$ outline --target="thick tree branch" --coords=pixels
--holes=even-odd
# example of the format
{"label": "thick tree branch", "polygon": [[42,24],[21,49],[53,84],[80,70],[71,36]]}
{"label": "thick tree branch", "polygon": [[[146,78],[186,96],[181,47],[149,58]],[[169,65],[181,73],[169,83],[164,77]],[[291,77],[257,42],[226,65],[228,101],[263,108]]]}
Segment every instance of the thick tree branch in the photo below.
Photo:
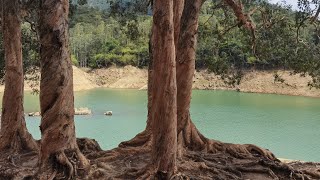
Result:
{"label": "thick tree branch", "polygon": [[233,1],[235,0],[224,0],[227,5],[234,11],[235,15],[237,18],[240,24],[241,25],[242,25],[246,28],[251,31],[254,31],[255,29],[255,25],[252,20],[251,21],[250,14],[252,14],[255,10],[250,11],[250,13],[246,14],[243,12],[243,6],[240,0],[238,4]]}
{"label": "thick tree branch", "polygon": [[233,0],[224,0],[224,1],[234,12],[235,16],[236,16],[239,23],[239,27],[242,26],[243,26],[251,32],[252,40],[252,50],[254,55],[255,53],[256,39],[256,35],[255,30],[256,32],[256,27],[254,23],[251,18],[251,15],[255,12],[257,8],[255,8],[248,13],[247,14],[243,12],[243,5],[241,2],[241,0],[237,3]]}

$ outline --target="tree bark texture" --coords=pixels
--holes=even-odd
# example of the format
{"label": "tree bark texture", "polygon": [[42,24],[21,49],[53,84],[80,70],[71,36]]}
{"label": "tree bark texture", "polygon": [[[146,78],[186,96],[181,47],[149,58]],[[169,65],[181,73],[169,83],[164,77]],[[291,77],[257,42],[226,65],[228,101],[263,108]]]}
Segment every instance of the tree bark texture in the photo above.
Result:
{"label": "tree bark texture", "polygon": [[5,68],[6,72],[5,77],[5,88],[3,97],[1,122],[0,141],[0,150],[6,150],[18,152],[25,151],[36,151],[38,148],[37,144],[27,130],[24,115],[23,99],[24,97],[24,87],[22,55],[21,32],[20,5],[18,0],[3,0],[4,5],[3,12],[3,37],[5,53]]}
{"label": "tree bark texture", "polygon": [[149,55],[148,74],[147,94],[148,97],[147,108],[148,111],[147,118],[146,124],[147,123],[145,130],[136,135],[135,137],[128,141],[121,142],[118,146],[122,148],[131,147],[135,147],[139,148],[143,147],[147,149],[150,149],[152,144],[152,137],[153,137],[151,132],[152,130],[152,122],[153,122],[151,114],[152,114],[151,110],[152,106],[152,89],[153,69],[153,54],[152,37],[152,33],[151,33],[149,41]]}
{"label": "tree bark texture", "polygon": [[40,101],[41,112],[42,116],[40,128],[42,137],[41,141],[40,158],[40,162],[43,167],[49,164],[49,159],[53,158],[60,164],[64,165],[69,171],[69,177],[77,170],[74,170],[66,155],[67,151],[75,153],[79,162],[81,168],[88,167],[89,163],[79,150],[76,141],[74,118],[74,104],[73,81],[73,73],[69,50],[68,33],[68,18],[69,0],[41,0],[40,21],[40,39],[41,47],[40,51],[41,63]]}
{"label": "tree bark texture", "polygon": [[[190,105],[192,89],[192,85],[195,68],[195,53],[197,41],[198,21],[200,11],[203,1],[201,0],[181,0],[179,1],[174,1],[174,5],[173,12],[174,16],[173,20],[174,24],[174,47],[162,44],[168,43],[166,33],[161,34],[162,27],[170,31],[172,27],[164,25],[160,19],[171,13],[164,12],[154,9],[154,17],[153,36],[152,40],[153,44],[153,59],[154,67],[152,71],[149,71],[149,84],[151,81],[152,87],[152,92],[148,91],[148,110],[150,107],[150,98],[152,95],[151,113],[152,117],[148,116],[147,127],[145,131],[137,135],[133,140],[129,141],[129,146],[140,147],[145,145],[145,140],[151,137],[153,138],[152,149],[152,158],[154,163],[162,164],[161,160],[169,157],[171,152],[163,153],[166,146],[171,146],[175,150],[181,160],[188,155],[188,150],[199,152],[230,154],[232,157],[251,158],[256,155],[273,160],[275,159],[274,155],[270,152],[253,145],[248,144],[242,145],[225,143],[207,138],[201,134],[191,120],[190,115]],[[169,87],[171,81],[160,80],[165,75],[170,76],[170,69],[166,66],[159,66],[159,59],[165,60],[168,52],[167,48],[176,51],[174,56],[176,64],[177,106],[177,133],[175,137],[171,134],[168,123],[165,119],[172,111],[168,109],[164,111],[160,108],[164,109],[161,103],[166,102],[168,106],[170,102],[163,94],[163,88]],[[168,141],[167,137],[177,138],[177,146]],[[166,168],[157,168],[160,172],[167,172]],[[151,123],[152,134],[147,133]],[[168,130],[165,138],[163,131]],[[176,154],[171,159],[175,161]],[[165,92],[170,94],[170,89]],[[154,75],[150,76],[150,72]],[[161,123],[158,122],[162,118]],[[169,161],[164,163],[171,163]],[[169,176],[160,178],[166,178]]]}
{"label": "tree bark texture", "polygon": [[251,31],[255,31],[256,28],[254,23],[252,21],[250,17],[250,14],[245,14],[243,11],[243,4],[239,0],[237,4],[234,0],[224,0],[224,1],[234,12],[234,13],[238,20],[239,24],[244,26],[246,28]]}
{"label": "tree bark texture", "polygon": [[177,55],[177,49],[179,40],[180,32],[181,17],[184,9],[184,6],[185,0],[175,0],[174,3],[174,10],[173,8],[174,12],[174,37],[175,43],[176,53]]}
{"label": "tree bark texture", "polygon": [[[177,131],[178,131],[179,143],[190,144],[190,140],[188,136],[194,136],[197,134],[190,134],[186,132],[190,130],[191,126],[194,126],[190,119],[190,111],[189,113],[190,106],[192,89],[192,85],[195,68],[195,53],[197,41],[198,21],[201,6],[203,2],[202,0],[185,0],[184,9],[181,18],[181,23],[179,28],[180,34],[177,44],[177,54],[176,58],[177,74],[177,113],[178,124]],[[188,130],[184,129],[189,126]]]}
{"label": "tree bark texture", "polygon": [[182,156],[185,150],[200,151],[205,151],[211,153],[224,152],[236,157],[252,157],[255,153],[269,159],[274,160],[275,156],[269,151],[254,145],[248,144],[243,145],[223,143],[219,141],[208,139],[199,132],[191,120],[190,113],[190,106],[192,89],[192,85],[195,68],[195,53],[197,41],[198,21],[201,5],[202,7],[203,0],[185,0],[184,10],[181,17],[181,20],[177,52],[176,64],[177,68],[177,120],[178,146],[178,153],[179,157]]}
{"label": "tree bark texture", "polygon": [[161,178],[166,179],[170,178],[174,173],[176,165],[177,132],[176,130],[177,118],[176,93],[177,95],[176,82],[175,49],[174,40],[173,8],[173,0],[155,0],[153,6],[154,8],[152,36],[153,48],[153,66],[152,89],[152,105],[151,109],[153,122],[152,127],[153,140],[152,153],[152,160],[157,170],[156,174],[158,174]]}

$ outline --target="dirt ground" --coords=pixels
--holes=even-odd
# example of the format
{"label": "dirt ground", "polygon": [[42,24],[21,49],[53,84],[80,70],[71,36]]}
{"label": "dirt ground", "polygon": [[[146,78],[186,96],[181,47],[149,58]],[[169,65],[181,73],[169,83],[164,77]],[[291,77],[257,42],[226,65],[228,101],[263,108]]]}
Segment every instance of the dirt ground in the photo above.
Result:
{"label": "dirt ground", "polygon": [[[177,171],[176,176],[171,179],[186,180],[240,180],[296,180],[300,179],[305,180],[309,179],[320,180],[320,163],[304,162],[296,162],[284,163],[277,160],[269,160],[257,155],[250,157],[236,157],[223,153],[208,153],[197,151],[187,151],[183,156],[177,159]],[[82,170],[78,169],[77,173],[73,175],[75,179],[94,180],[119,179],[151,179],[146,176],[150,161],[150,152],[147,148],[135,147],[124,148],[120,147],[104,152],[94,140],[82,139],[78,139],[79,147],[83,153],[90,161],[91,166],[90,170],[87,174],[83,174]],[[36,179],[38,167],[37,165],[38,159],[37,153],[14,154],[8,154],[2,153],[0,156],[0,179],[5,180]],[[55,179],[66,179],[69,174],[63,173],[57,173]],[[48,173],[48,180],[52,176]]]}

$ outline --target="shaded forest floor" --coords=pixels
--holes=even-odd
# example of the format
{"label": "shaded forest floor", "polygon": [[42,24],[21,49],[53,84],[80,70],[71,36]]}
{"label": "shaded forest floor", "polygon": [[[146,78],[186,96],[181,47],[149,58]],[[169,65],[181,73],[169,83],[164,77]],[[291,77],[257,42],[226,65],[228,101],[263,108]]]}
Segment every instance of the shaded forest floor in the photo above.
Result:
{"label": "shaded forest floor", "polygon": [[[173,179],[192,179],[196,180],[217,179],[225,180],[240,179],[265,180],[271,180],[278,179],[282,180],[295,179],[320,179],[320,163],[304,162],[299,162],[283,163],[277,160],[273,161],[257,156],[249,158],[244,158],[234,157],[225,153],[217,153],[213,154],[200,152],[187,151],[177,162],[178,167],[177,174]],[[75,175],[76,179],[84,179],[89,180],[102,179],[136,179],[140,177],[144,174],[142,170],[150,163],[150,153],[148,149],[138,147],[126,148],[116,148],[112,150],[103,151],[95,141],[84,139],[78,139],[79,147],[90,161],[91,165],[91,169],[88,175],[82,176],[80,170]],[[33,179],[38,169],[37,167],[38,157],[36,153],[18,154],[8,154],[2,153],[0,156],[0,180],[21,179]],[[55,179],[66,179],[66,174],[60,174]],[[50,174],[47,178],[50,179]]]}

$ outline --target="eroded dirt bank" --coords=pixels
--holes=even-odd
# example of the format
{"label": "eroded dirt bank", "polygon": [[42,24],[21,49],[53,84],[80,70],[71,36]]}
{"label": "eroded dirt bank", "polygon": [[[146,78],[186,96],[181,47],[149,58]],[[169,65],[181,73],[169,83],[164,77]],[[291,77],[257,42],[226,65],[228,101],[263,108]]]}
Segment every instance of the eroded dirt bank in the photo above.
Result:
{"label": "eroded dirt bank", "polygon": [[[218,76],[205,70],[195,72],[193,87],[194,89],[209,90],[237,90],[242,92],[263,93],[268,93],[290,95],[316,97],[320,97],[320,91],[314,88],[310,89],[308,85],[311,79],[309,76],[303,77],[299,75],[290,75],[290,71],[277,71],[277,73],[285,82],[275,82],[274,77],[275,71],[250,71],[246,73],[240,85],[235,87],[225,84],[222,79]],[[112,67],[108,68],[91,70],[92,69],[82,69],[75,67],[73,68],[74,80],[74,90],[77,91],[86,90],[99,87],[115,88],[136,89],[143,90],[147,88],[147,69],[141,69],[131,66],[127,66],[125,67]],[[30,81],[26,81],[25,86],[25,90],[32,90],[32,85],[36,84]],[[0,88],[0,92],[3,92],[5,86],[1,85]]]}
{"label": "eroded dirt bank", "polygon": [[[251,71],[246,73],[240,85],[235,87],[225,84],[223,80],[218,76],[205,70],[195,72],[193,87],[194,89],[217,90],[238,90],[242,92],[264,93],[268,93],[303,96],[320,97],[320,90],[314,89],[315,88],[310,89],[308,85],[312,77],[303,77],[299,75],[290,75],[290,71],[278,71],[277,73],[284,81],[283,83],[274,81],[274,77],[275,71]],[[122,68],[113,67],[105,69],[87,70],[86,72],[93,81],[92,83],[96,86],[112,88],[122,88],[145,89],[147,88],[147,70],[129,66]]]}

